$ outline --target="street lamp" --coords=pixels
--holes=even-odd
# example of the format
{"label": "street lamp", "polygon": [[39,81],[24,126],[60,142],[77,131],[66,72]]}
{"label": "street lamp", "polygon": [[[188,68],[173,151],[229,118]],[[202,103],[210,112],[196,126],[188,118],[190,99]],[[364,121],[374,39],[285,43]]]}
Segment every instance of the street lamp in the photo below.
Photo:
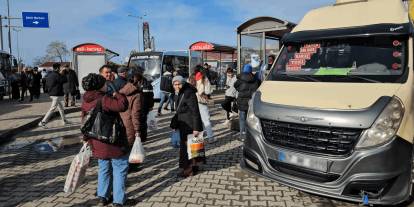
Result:
{"label": "street lamp", "polygon": [[147,16],[146,12],[143,16],[138,16],[130,14],[128,14],[128,18],[129,17],[137,18],[138,20],[138,52],[140,52],[140,25],[142,21],[143,23],[143,18]]}
{"label": "street lamp", "polygon": [[17,32],[16,33],[17,48],[18,58],[18,68],[21,62],[20,52],[19,45],[19,33],[21,30],[22,29],[13,28],[13,31]]}

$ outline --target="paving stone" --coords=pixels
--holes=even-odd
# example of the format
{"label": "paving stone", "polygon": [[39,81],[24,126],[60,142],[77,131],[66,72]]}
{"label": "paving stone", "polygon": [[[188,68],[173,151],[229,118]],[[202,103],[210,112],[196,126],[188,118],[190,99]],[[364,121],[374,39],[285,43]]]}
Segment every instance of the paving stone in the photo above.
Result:
{"label": "paving stone", "polygon": [[[178,170],[178,150],[170,147],[169,124],[172,114],[166,113],[158,118],[160,129],[149,132],[148,142],[143,143],[147,153],[146,161],[142,165],[140,171],[129,174],[128,179],[128,197],[140,200],[135,206],[150,207],[175,206],[179,207],[184,206],[264,206],[349,207],[358,205],[303,193],[273,181],[244,172],[240,169],[239,162],[242,155],[241,147],[242,143],[229,133],[228,129],[217,123],[225,119],[224,114],[220,106],[211,109],[214,130],[218,137],[219,141],[206,147],[207,163],[201,166],[201,171],[198,175],[184,179],[177,177]],[[64,147],[51,155],[38,155],[32,149],[32,145],[14,149],[0,149],[0,207],[5,201],[22,206],[95,206],[97,202],[95,194],[97,182],[97,160],[93,158],[87,171],[86,183],[79,187],[74,194],[68,195],[62,191],[68,170],[73,158],[79,151],[81,144]],[[43,129],[37,128],[20,133],[17,139],[30,144],[31,140],[39,141],[58,136],[80,136],[79,128],[80,124],[79,113],[68,115],[70,121],[74,122],[74,126],[62,127],[57,118],[48,124],[49,129]],[[2,192],[11,192],[6,194]]]}

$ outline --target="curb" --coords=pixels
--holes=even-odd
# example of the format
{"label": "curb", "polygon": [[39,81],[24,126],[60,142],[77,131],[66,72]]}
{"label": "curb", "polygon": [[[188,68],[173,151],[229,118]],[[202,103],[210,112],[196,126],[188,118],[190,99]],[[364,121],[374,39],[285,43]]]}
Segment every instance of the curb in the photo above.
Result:
{"label": "curb", "polygon": [[[43,119],[43,116],[40,117],[35,119],[26,124],[23,125],[16,128],[11,129],[6,131],[5,132],[0,134],[0,145],[2,145],[14,140],[14,136],[20,132],[21,131],[23,131],[31,129],[37,127],[38,123]],[[65,109],[65,114],[73,113],[82,111],[81,110],[80,107],[75,108]],[[59,112],[57,111],[52,114],[51,119],[55,118],[55,117],[59,116]]]}

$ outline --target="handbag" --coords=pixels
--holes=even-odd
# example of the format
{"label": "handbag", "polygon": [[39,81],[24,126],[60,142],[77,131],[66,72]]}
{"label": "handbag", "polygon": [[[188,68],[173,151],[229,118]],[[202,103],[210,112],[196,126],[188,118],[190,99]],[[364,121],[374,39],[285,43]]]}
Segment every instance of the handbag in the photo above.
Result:
{"label": "handbag", "polygon": [[106,112],[102,110],[102,98],[97,101],[96,107],[89,112],[86,116],[85,122],[81,126],[81,132],[85,137],[89,138],[96,139],[105,143],[112,144],[121,144],[120,141],[126,137],[126,130],[124,125],[118,112]]}
{"label": "handbag", "polygon": [[91,155],[91,151],[90,147],[86,142],[82,147],[80,151],[75,157],[72,162],[68,172],[64,186],[64,192],[68,193],[72,193],[83,183],[88,165],[89,165]]}

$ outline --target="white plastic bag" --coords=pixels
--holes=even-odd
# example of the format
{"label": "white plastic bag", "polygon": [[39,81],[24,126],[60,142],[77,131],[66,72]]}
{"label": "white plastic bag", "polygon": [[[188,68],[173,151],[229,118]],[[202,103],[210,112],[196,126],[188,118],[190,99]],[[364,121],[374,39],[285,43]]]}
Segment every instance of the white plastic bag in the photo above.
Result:
{"label": "white plastic bag", "polygon": [[198,157],[204,157],[205,155],[205,148],[204,143],[203,132],[200,132],[198,136],[196,138],[193,134],[189,134],[187,137],[187,148],[188,158],[189,160]]}
{"label": "white plastic bag", "polygon": [[156,117],[156,112],[154,111],[150,111],[148,115],[147,120],[148,129],[151,130],[157,130],[158,126],[157,120]]}
{"label": "white plastic bag", "polygon": [[91,155],[91,150],[89,144],[85,142],[80,151],[75,157],[72,162],[69,170],[67,175],[64,187],[64,192],[69,193],[73,193],[76,189],[78,187],[82,184],[86,173],[86,170],[89,164]]}
{"label": "white plastic bag", "polygon": [[136,137],[129,157],[129,163],[135,163],[135,164],[139,163],[143,163],[143,162],[145,158],[145,151],[142,144],[140,137]]}

